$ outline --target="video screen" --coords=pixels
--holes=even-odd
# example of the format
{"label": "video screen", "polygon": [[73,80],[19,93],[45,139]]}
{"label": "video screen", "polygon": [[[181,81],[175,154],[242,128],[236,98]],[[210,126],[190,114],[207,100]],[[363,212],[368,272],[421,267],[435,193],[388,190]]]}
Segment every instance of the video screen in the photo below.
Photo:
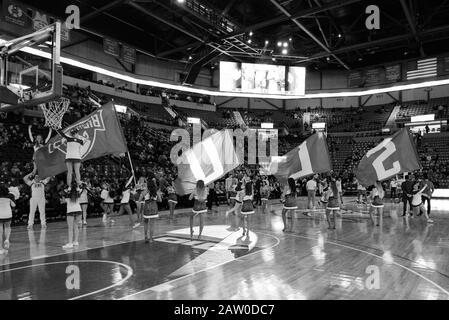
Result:
{"label": "video screen", "polygon": [[304,95],[305,91],[305,67],[288,67],[280,65],[258,64],[228,62],[222,61],[220,64],[220,91],[246,93],[274,94],[299,95]]}

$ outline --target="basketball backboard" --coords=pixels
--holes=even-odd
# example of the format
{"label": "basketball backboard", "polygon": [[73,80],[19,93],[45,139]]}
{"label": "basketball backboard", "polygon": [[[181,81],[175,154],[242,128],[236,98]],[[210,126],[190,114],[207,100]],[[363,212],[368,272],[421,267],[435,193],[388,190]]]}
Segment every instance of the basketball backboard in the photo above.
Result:
{"label": "basketball backboard", "polygon": [[42,103],[59,98],[62,94],[62,68],[60,64],[60,47],[61,25],[60,21],[55,23],[33,33],[16,39],[8,40],[0,40],[0,61],[1,65],[0,84],[0,112],[9,111],[17,108],[29,106],[35,106]]}

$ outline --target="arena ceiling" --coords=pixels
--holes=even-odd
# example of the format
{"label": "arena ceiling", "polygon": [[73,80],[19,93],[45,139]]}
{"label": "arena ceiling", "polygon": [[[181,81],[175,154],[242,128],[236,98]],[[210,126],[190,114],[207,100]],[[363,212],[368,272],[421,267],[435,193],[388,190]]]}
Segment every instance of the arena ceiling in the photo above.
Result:
{"label": "arena ceiling", "polygon": [[[449,0],[387,0],[381,1],[343,0],[185,0],[182,4],[177,0],[148,0],[144,1],[122,0],[40,0],[37,6],[58,16],[64,16],[66,5],[75,4],[80,7],[82,31],[89,37],[108,36],[132,45],[144,52],[160,58],[195,63],[213,67],[218,60],[257,62],[272,62],[273,57],[280,63],[303,65],[316,69],[350,69],[387,62],[438,54],[449,51]],[[368,30],[364,24],[368,16],[365,12],[367,5],[376,4],[380,10],[380,30]],[[277,42],[288,42],[288,54],[282,54],[283,47],[278,47]],[[22,0],[35,6],[35,0]]]}

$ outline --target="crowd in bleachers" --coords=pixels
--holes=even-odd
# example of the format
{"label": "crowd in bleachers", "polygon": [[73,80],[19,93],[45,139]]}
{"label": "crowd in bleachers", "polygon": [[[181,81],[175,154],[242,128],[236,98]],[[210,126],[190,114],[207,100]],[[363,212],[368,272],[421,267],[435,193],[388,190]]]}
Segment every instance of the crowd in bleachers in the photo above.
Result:
{"label": "crowd in bleachers", "polygon": [[[153,129],[151,122],[158,122],[178,127],[178,123],[159,105],[150,105],[108,96],[90,89],[76,86],[65,86],[64,92],[71,100],[70,108],[64,117],[64,122],[68,124],[92,112],[95,108],[111,99],[129,106],[137,113],[133,115],[121,115],[120,119],[137,175],[145,175],[154,174],[162,185],[172,183],[176,176],[176,169],[170,162],[170,145],[175,144],[169,141],[170,129]],[[17,222],[23,220],[21,215],[26,215],[30,190],[23,182],[23,177],[32,171],[33,146],[28,137],[28,125],[33,125],[34,134],[46,134],[47,130],[43,126],[43,119],[12,112],[0,120],[0,181],[6,182],[11,186],[18,186],[23,196],[18,201],[17,212],[23,213],[16,216]],[[354,109],[321,109],[297,110],[285,112],[278,110],[252,110],[240,111],[246,124],[255,127],[260,127],[260,122],[273,122],[278,129],[282,125],[289,127],[302,126],[302,117],[305,111],[312,113],[311,122],[327,122],[329,132],[337,131],[348,132],[378,130],[382,128],[391,111],[392,106],[380,106]],[[364,154],[383,138],[381,134],[365,133],[355,133],[350,136],[328,136],[328,142],[333,164],[334,172],[342,179],[344,188],[348,190],[354,189],[353,171]],[[113,185],[118,185],[132,174],[127,158],[108,157],[84,162],[82,168],[83,179],[92,187],[92,201],[99,200],[100,184],[106,180]],[[449,162],[449,137],[436,138],[429,136],[424,137],[418,144],[423,170],[438,187],[449,187],[449,173],[447,169]],[[182,118],[197,117],[207,122],[210,127],[221,128],[225,127],[234,128],[239,127],[232,110],[227,109],[214,112],[180,108],[170,106]],[[47,191],[48,211],[64,215],[62,196],[64,185],[64,177],[51,178]],[[303,141],[306,136],[288,135],[279,139],[279,154],[285,154]],[[246,174],[256,180],[260,178],[259,169],[243,166],[233,173],[241,175]],[[225,191],[224,178],[213,185],[222,202]],[[274,178],[269,178],[273,197],[280,195],[281,187]],[[101,209],[95,204],[90,207],[91,213],[100,213]],[[302,179],[298,184],[298,190],[303,190],[306,182]],[[188,200],[180,199],[180,206],[189,204]]]}

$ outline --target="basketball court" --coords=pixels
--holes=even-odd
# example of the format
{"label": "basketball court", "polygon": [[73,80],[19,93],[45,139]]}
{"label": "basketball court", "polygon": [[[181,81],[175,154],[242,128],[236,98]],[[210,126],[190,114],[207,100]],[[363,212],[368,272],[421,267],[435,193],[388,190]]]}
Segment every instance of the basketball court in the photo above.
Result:
{"label": "basketball court", "polygon": [[[27,231],[24,227],[14,227],[11,240],[16,244],[6,257],[0,257],[1,299],[145,299],[174,299],[178,300],[203,299],[221,300],[322,299],[390,299],[445,300],[449,298],[449,272],[446,257],[449,251],[448,222],[447,200],[434,200],[432,215],[436,223],[428,226],[422,217],[400,218],[402,205],[388,204],[385,209],[385,217],[382,228],[372,226],[365,205],[357,205],[352,198],[345,198],[347,211],[342,211],[341,217],[337,219],[336,230],[328,230],[322,210],[311,211],[311,218],[303,215],[308,209],[300,209],[296,211],[293,232],[282,232],[281,205],[275,200],[271,205],[271,213],[262,214],[259,210],[250,220],[250,237],[243,237],[240,230],[232,228],[232,215],[226,220],[224,206],[206,217],[202,239],[190,241],[186,210],[179,210],[175,222],[170,223],[165,212],[156,225],[156,237],[154,243],[144,243],[142,227],[132,231],[126,226],[126,217],[120,217],[111,225],[105,227],[100,219],[90,219],[87,227],[82,228],[79,249],[63,250],[61,246],[66,236],[66,222],[55,222],[46,230]],[[80,281],[79,289],[68,289],[66,282],[73,266],[79,269]],[[378,274],[378,279],[373,280],[373,274]],[[306,207],[302,199],[300,208]]]}

